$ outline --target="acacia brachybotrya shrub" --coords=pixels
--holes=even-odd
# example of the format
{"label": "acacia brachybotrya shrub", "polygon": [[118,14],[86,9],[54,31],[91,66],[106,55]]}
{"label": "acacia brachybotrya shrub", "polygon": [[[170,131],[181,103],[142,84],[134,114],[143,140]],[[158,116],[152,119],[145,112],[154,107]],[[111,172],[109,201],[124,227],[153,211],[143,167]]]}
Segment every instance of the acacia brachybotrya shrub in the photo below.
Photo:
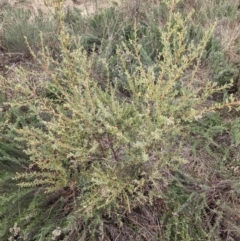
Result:
{"label": "acacia brachybotrya shrub", "polygon": [[[15,79],[6,81],[5,89],[11,88],[12,93],[15,93],[14,100],[8,101],[13,108],[28,106],[28,113],[36,116],[39,122],[38,127],[30,126],[15,129],[19,136],[15,139],[25,144],[25,153],[30,156],[31,164],[27,173],[16,175],[21,187],[42,186],[48,192],[54,192],[67,187],[77,194],[76,211],[91,216],[97,211],[103,213],[129,212],[135,207],[147,203],[151,203],[155,196],[162,196],[171,176],[171,172],[187,161],[182,158],[179,152],[185,137],[188,133],[188,123],[203,116],[205,112],[211,111],[222,106],[231,105],[227,103],[203,109],[201,106],[211,94],[226,86],[219,87],[211,81],[200,82],[196,76],[205,46],[212,32],[212,28],[208,30],[198,44],[186,43],[187,26],[190,16],[184,18],[177,12],[173,12],[178,0],[164,1],[169,10],[169,18],[164,28],[160,29],[163,49],[159,56],[159,61],[151,66],[144,66],[140,57],[141,46],[136,37],[130,43],[131,51],[124,42],[119,46],[116,54],[119,60],[116,68],[120,68],[127,81],[126,85],[127,97],[118,90],[118,79],[111,79],[107,78],[99,84],[94,78],[94,70],[96,53],[86,53],[81,46],[73,50],[69,50],[70,38],[62,23],[59,35],[59,39],[61,43],[61,52],[57,60],[51,58],[44,46],[42,52],[35,56],[41,65],[44,75],[36,80],[29,78],[29,71],[22,69],[18,69],[19,83]],[[107,60],[102,59],[101,66],[108,72]],[[135,64],[131,71],[127,67],[133,59]]]}

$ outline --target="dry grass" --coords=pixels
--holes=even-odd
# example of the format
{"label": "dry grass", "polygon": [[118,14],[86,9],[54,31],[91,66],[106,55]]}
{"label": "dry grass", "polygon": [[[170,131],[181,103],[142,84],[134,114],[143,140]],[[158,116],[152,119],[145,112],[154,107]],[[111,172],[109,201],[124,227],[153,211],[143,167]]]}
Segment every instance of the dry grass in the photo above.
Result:
{"label": "dry grass", "polygon": [[[125,0],[65,0],[64,6],[65,10],[67,8],[76,8],[81,10],[83,16],[90,16],[97,12],[97,11],[101,11],[102,9],[107,8],[114,6],[118,6],[118,8],[121,8],[125,10],[128,9],[130,14],[137,11],[141,7],[146,8],[144,9],[149,8],[157,4],[158,4],[158,0],[145,0],[147,1],[135,0],[131,1]],[[43,12],[52,12],[55,10],[52,6],[52,1],[50,0],[27,0],[23,1],[13,0],[3,0],[12,6],[17,7],[24,7],[30,10],[35,14],[38,14],[38,10],[41,10]]]}
{"label": "dry grass", "polygon": [[[103,0],[99,1],[95,0],[66,0],[64,6],[64,8],[77,8],[81,10],[83,16],[86,16],[94,14],[97,10],[108,7],[113,6],[113,3],[116,3],[120,5],[122,4],[123,0],[114,0],[116,1],[110,0]],[[40,0],[27,0],[20,2],[16,0],[6,0],[11,6],[18,7],[24,7],[31,10],[34,14],[37,14],[39,9],[40,10],[44,12],[52,12],[55,10],[52,6],[52,1],[46,0],[48,1]]]}

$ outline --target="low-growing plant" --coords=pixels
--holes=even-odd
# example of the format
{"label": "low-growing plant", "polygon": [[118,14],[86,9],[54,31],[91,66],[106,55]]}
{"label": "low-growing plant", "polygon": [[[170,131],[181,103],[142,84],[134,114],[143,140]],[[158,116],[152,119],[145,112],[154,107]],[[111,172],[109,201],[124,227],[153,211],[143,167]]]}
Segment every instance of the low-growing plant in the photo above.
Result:
{"label": "low-growing plant", "polygon": [[[57,43],[57,38],[55,34],[57,27],[56,20],[55,22],[53,16],[49,15],[47,16],[39,10],[37,15],[30,10],[26,8],[22,7],[18,8],[9,6],[6,6],[3,11],[4,19],[4,42],[6,49],[10,52],[14,52],[23,53],[27,56],[29,55],[29,51],[28,44],[31,46],[32,50],[37,51],[41,48],[41,45],[39,37],[39,33],[42,32],[44,39],[44,44],[48,44],[49,48],[50,46],[54,47]],[[28,42],[27,45],[26,38]]]}
{"label": "low-growing plant", "polygon": [[209,224],[207,220],[204,224],[204,210],[206,206],[206,200],[203,194],[199,194],[194,188],[190,189],[189,188],[190,185],[196,185],[197,181],[196,179],[191,184],[186,181],[189,181],[182,176],[176,175],[176,179],[169,185],[167,193],[166,198],[169,202],[166,202],[166,208],[170,211],[163,213],[162,223],[162,227],[165,231],[164,230],[163,240],[175,241],[184,239],[190,241],[199,240],[210,240],[214,237],[209,234],[208,226]]}
{"label": "low-growing plant", "polygon": [[3,240],[7,240],[8,232],[9,227],[13,224],[18,217],[20,210],[20,205],[22,209],[27,202],[27,197],[31,192],[31,190],[24,190],[17,186],[17,182],[13,180],[13,178],[17,172],[24,172],[24,167],[26,168],[28,164],[27,160],[27,156],[19,150],[17,146],[12,143],[6,142],[6,140],[0,140],[0,201],[0,220],[1,224],[0,237]]}
{"label": "low-growing plant", "polygon": [[233,79],[234,73],[235,71],[233,66],[230,65],[232,64],[227,63],[226,57],[224,53],[220,50],[221,51],[212,51],[208,57],[209,65],[212,71],[214,81],[218,82],[219,85],[222,85],[228,83]]}
{"label": "low-growing plant", "polygon": [[237,0],[227,1],[229,0],[215,0],[211,1],[207,0],[203,0],[202,2],[196,1],[183,1],[186,2],[182,4],[183,6],[183,10],[188,7],[194,9],[195,9],[195,13],[193,17],[194,21],[199,23],[204,26],[208,25],[210,21],[211,22],[216,20],[233,19],[237,19],[238,17],[238,11],[239,1]]}
{"label": "low-growing plant", "polygon": [[[149,14],[140,7],[138,15],[135,19],[127,16],[125,12],[119,9],[112,7],[104,10],[87,19],[83,18],[77,10],[67,12],[64,20],[68,27],[70,34],[76,37],[79,35],[81,36],[81,44],[86,51],[90,53],[95,50],[98,54],[96,57],[96,64],[94,70],[94,77],[100,81],[104,78],[107,78],[105,70],[102,66],[101,62],[102,58],[106,59],[109,67],[109,71],[110,79],[114,80],[118,79],[119,91],[129,95],[126,91],[126,78],[122,73],[125,71],[120,64],[121,61],[116,54],[117,48],[123,41],[131,51],[134,51],[130,42],[137,38],[138,45],[141,45],[140,53],[142,65],[146,67],[153,66],[155,62],[159,61],[163,56],[160,56],[163,46],[161,42],[161,32],[164,31],[165,23],[167,21],[168,13],[166,5],[160,3],[149,7]],[[203,31],[200,26],[196,26],[191,23],[191,21],[186,21],[187,33],[184,37],[184,42],[186,49],[190,43],[198,44],[203,36]],[[129,61],[131,65],[126,66],[130,72],[138,65],[136,60],[129,55]],[[154,67],[154,74],[159,74],[159,66]],[[211,40],[209,40],[206,46],[206,50],[209,52],[211,47],[209,47]]]}

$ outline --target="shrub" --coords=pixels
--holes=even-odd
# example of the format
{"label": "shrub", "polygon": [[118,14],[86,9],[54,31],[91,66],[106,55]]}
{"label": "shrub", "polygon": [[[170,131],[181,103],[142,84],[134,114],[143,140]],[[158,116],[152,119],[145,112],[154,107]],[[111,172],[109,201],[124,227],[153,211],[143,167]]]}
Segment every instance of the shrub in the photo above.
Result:
{"label": "shrub", "polygon": [[178,1],[164,1],[169,10],[169,16],[166,26],[162,31],[159,44],[163,46],[158,56],[158,62],[148,66],[143,64],[141,51],[143,47],[138,39],[136,26],[132,32],[132,37],[127,43],[123,42],[115,48],[118,61],[115,67],[123,70],[122,75],[126,81],[124,87],[128,95],[120,93],[118,87],[118,76],[114,80],[110,78],[110,68],[105,58],[99,60],[106,73],[106,77],[100,84],[94,77],[94,67],[97,56],[97,52],[87,53],[81,45],[74,49],[68,48],[71,39],[62,21],[60,28],[59,40],[61,45],[60,60],[54,60],[49,53],[48,49],[43,47],[42,52],[37,55],[32,54],[41,65],[44,75],[37,81],[28,78],[28,71],[23,68],[18,69],[19,83],[10,79],[2,86],[6,91],[10,88],[15,93],[15,99],[8,102],[12,109],[27,106],[30,114],[38,120],[40,126],[18,126],[14,129],[17,133],[16,141],[26,143],[25,153],[29,156],[31,163],[26,173],[18,173],[16,177],[21,187],[34,187],[39,186],[51,193],[58,193],[63,196],[74,197],[72,211],[79,219],[91,221],[93,237],[101,229],[103,216],[121,221],[121,216],[131,212],[135,208],[148,204],[152,205],[155,198],[164,197],[166,187],[171,183],[173,172],[186,162],[180,155],[181,146],[191,130],[189,123],[197,119],[201,119],[204,114],[225,106],[229,107],[240,103],[231,99],[226,99],[226,103],[219,103],[208,108],[200,108],[203,103],[214,93],[230,85],[217,86],[213,81],[198,82],[196,75],[205,46],[209,39],[213,28],[206,31],[199,43],[186,42],[185,38],[188,34],[188,23],[189,17],[184,17],[178,12],[174,12],[174,7]]}

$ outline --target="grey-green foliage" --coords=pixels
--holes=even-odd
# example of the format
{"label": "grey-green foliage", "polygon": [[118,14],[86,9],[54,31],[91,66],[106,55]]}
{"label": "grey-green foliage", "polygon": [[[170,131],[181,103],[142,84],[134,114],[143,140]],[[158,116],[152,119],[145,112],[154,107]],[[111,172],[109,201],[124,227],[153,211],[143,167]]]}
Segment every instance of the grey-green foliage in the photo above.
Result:
{"label": "grey-green foliage", "polygon": [[[206,5],[199,1],[195,1],[193,0],[188,2],[190,3],[190,7],[191,5],[195,11],[194,14],[194,18],[197,23],[201,25],[206,25],[210,22],[213,22],[217,20],[224,20],[228,19],[233,20],[238,18],[239,14],[237,1],[219,0],[214,0],[210,2],[209,1]],[[183,9],[183,11],[185,6],[184,2],[182,5]]]}
{"label": "grey-green foliage", "polygon": [[3,240],[7,240],[7,234],[11,226],[19,215],[21,211],[20,210],[25,202],[26,204],[26,196],[29,192],[29,190],[24,190],[18,187],[16,181],[13,180],[15,173],[23,171],[24,162],[26,166],[26,156],[14,145],[8,142],[9,143],[3,142],[1,139],[0,144],[0,203],[0,223],[1,221],[0,238]]}
{"label": "grey-green foliage", "polygon": [[[240,132],[236,129],[238,128],[239,118],[235,118],[231,124],[227,124],[219,113],[213,113],[205,116],[202,120],[191,123],[192,135],[189,139],[193,149],[192,150],[195,155],[198,155],[196,150],[201,149],[210,156],[216,160],[229,161],[231,160],[230,149],[231,151],[231,143],[234,144],[238,143],[237,141],[240,135]],[[219,143],[218,137],[224,136],[223,140],[226,140],[226,144]],[[217,167],[222,166],[222,162],[214,162],[214,166]],[[228,134],[228,133],[230,133],[230,138]]]}
{"label": "grey-green foliage", "polygon": [[[202,197],[203,204],[201,214],[201,226],[206,228],[207,236],[210,240],[225,240],[228,236],[235,240],[239,239],[240,235],[239,224],[239,220],[236,216],[236,197],[239,196],[239,191],[238,187],[239,183],[238,177],[239,161],[239,144],[240,132],[239,115],[236,111],[235,116],[231,115],[231,122],[226,121],[225,115],[227,113],[221,112],[208,115],[201,120],[191,124],[192,128],[192,135],[188,138],[191,142],[192,152],[194,165],[197,167],[201,166],[207,168],[209,171],[202,173],[196,168],[196,173],[189,173],[193,178],[189,188],[198,192],[197,196]],[[187,186],[187,182],[185,182],[184,188],[188,189]],[[218,177],[219,179],[212,180],[213,177]],[[197,211],[193,219],[197,218]],[[204,156],[200,155],[204,152]],[[201,180],[200,184],[197,180]]]}
{"label": "grey-green foliage", "polygon": [[[122,75],[126,81],[125,87],[131,97],[121,96],[118,91],[118,86],[112,84],[112,79],[110,73],[100,86],[93,72],[98,52],[89,54],[81,45],[74,49],[69,48],[70,37],[62,24],[59,37],[61,44],[61,61],[55,61],[44,48],[36,58],[45,68],[49,81],[37,82],[33,90],[32,81],[28,76],[28,72],[23,68],[18,70],[17,74],[21,77],[22,82],[14,86],[10,79],[2,88],[11,88],[16,95],[16,99],[8,101],[13,109],[28,106],[30,111],[44,127],[34,126],[15,126],[15,131],[19,134],[15,140],[26,143],[25,152],[30,156],[31,166],[36,167],[36,171],[17,174],[17,180],[25,180],[19,184],[23,187],[30,187],[43,186],[47,192],[59,192],[68,186],[77,195],[73,212],[85,219],[93,219],[92,224],[103,215],[112,216],[131,212],[135,207],[153,203],[154,198],[162,197],[161,183],[166,186],[171,176],[165,178],[165,172],[174,170],[186,161],[179,154],[182,138],[190,131],[188,123],[200,118],[206,110],[199,111],[198,105],[205,101],[207,97],[219,89],[215,84],[209,81],[203,86],[204,94],[199,96],[199,90],[192,84],[195,72],[194,67],[200,60],[212,29],[206,31],[199,43],[187,42],[185,38],[188,33],[189,18],[184,17],[179,13],[172,13],[166,26],[158,37],[162,46],[161,53],[162,58],[148,66],[142,54],[145,47],[143,40],[146,41],[145,28],[138,30],[137,26],[133,27],[129,26],[128,39],[115,48],[119,67],[123,70]],[[180,90],[176,90],[176,84],[185,74],[187,70],[193,71],[191,79],[187,82],[183,82]],[[38,89],[47,89],[56,93],[54,97],[48,98],[41,92],[34,91]],[[108,75],[112,66],[106,59],[102,61]],[[50,116],[48,121],[41,116],[43,112]],[[155,73],[155,68],[159,68],[159,74]]]}
{"label": "grey-green foliage", "polygon": [[240,118],[238,118],[232,122],[231,125],[230,133],[229,133],[231,137],[232,141],[234,145],[239,146],[240,142]]}
{"label": "grey-green foliage", "polygon": [[[87,23],[78,15],[71,16],[66,31],[63,26],[59,36],[61,46],[59,54],[61,59],[53,59],[45,49],[35,57],[44,67],[45,72],[38,76],[46,81],[32,82],[27,70],[22,68],[16,71],[21,83],[17,84],[11,78],[2,87],[7,89],[11,88],[17,97],[9,101],[10,107],[7,111],[4,123],[11,124],[15,132],[15,142],[23,144],[23,148],[30,158],[30,165],[26,172],[18,171],[17,177],[22,187],[32,188],[33,193],[29,193],[26,189],[18,189],[25,192],[16,197],[16,192],[9,194],[19,205],[23,200],[26,206],[19,209],[9,221],[3,216],[6,240],[8,228],[17,223],[21,230],[21,235],[28,234],[27,240],[51,240],[53,231],[59,226],[65,232],[67,240],[79,240],[96,239],[96,234],[104,235],[104,226],[109,220],[117,226],[128,226],[127,215],[135,209],[153,205],[155,200],[164,202],[164,216],[157,214],[157,221],[154,225],[164,224],[162,240],[194,240],[219,237],[214,233],[219,221],[209,225],[208,221],[221,206],[217,204],[209,211],[205,190],[194,176],[189,180],[176,172],[186,160],[181,157],[181,147],[186,143],[192,143],[189,137],[194,137],[196,149],[201,146],[222,148],[214,138],[229,130],[218,115],[211,114],[203,117],[204,111],[199,111],[199,106],[218,89],[211,81],[201,84],[202,94],[193,84],[195,67],[204,51],[204,46],[208,43],[209,31],[206,35],[197,28],[193,28],[186,19],[177,13],[173,14],[174,18],[163,28],[156,27],[150,13],[142,16],[139,22],[134,25],[134,21],[121,22],[123,16],[111,8],[91,18]],[[239,144],[239,138],[234,134],[239,125],[237,121],[232,124],[230,133],[234,144]],[[82,37],[81,47],[76,40],[74,32],[81,33],[88,28],[89,32]],[[185,72],[193,71],[193,77],[184,82]],[[2,202],[2,207],[7,203],[10,199],[5,198]],[[3,176],[2,182],[6,184],[10,180]],[[17,153],[10,152],[9,159],[19,161],[11,158]],[[41,190],[51,192],[50,196],[43,194]],[[180,87],[176,90],[176,84],[182,79]],[[124,88],[120,94],[118,84]],[[27,107],[24,113],[20,112],[22,107]],[[235,211],[230,204],[225,207]],[[213,195],[209,199],[217,203]],[[206,183],[206,187],[211,191],[211,186]],[[133,225],[132,229],[137,233],[137,228]],[[72,230],[79,235],[72,236]],[[163,11],[156,9],[155,14]],[[69,30],[69,25],[76,30]],[[219,217],[225,212],[221,210]],[[10,186],[16,182],[12,180]]]}
{"label": "grey-green foliage", "polygon": [[[113,7],[102,11],[87,19],[82,17],[77,9],[73,11],[68,11],[65,17],[65,22],[67,25],[70,33],[74,36],[81,35],[81,43],[85,49],[90,53],[95,50],[98,54],[96,57],[96,64],[94,70],[96,78],[97,76],[100,82],[105,78],[110,77],[113,83],[119,85],[119,91],[127,95],[131,94],[126,91],[126,78],[123,74],[125,70],[122,68],[121,61],[116,54],[116,50],[122,41],[129,48],[134,52],[131,43],[136,37],[138,43],[141,47],[140,52],[141,62],[144,67],[153,66],[158,61],[163,61],[161,54],[163,46],[161,42],[161,32],[164,31],[164,26],[158,25],[158,21],[166,21],[169,14],[165,4],[157,4],[157,6],[150,6],[149,12],[140,9],[139,16],[135,19],[128,16],[120,10]],[[203,30],[198,26],[193,26],[190,21],[186,24],[188,29],[184,41],[186,44],[185,48],[188,48],[188,45],[199,43],[203,36]],[[125,56],[128,60],[128,65],[126,66],[131,73],[139,66],[137,62],[131,55]],[[109,67],[108,77],[102,63],[102,59],[106,60]],[[154,68],[154,71],[157,77],[160,70],[160,66]]]}
{"label": "grey-green foliage", "polygon": [[[166,195],[166,199],[168,200],[166,205],[169,210],[163,216],[161,220],[164,228],[165,228],[163,240],[170,241],[186,240],[190,241],[211,240],[212,236],[208,235],[209,233],[207,229],[207,223],[204,224],[202,221],[204,214],[204,210],[206,207],[206,200],[204,195],[199,195],[196,190],[192,189],[192,190],[188,189],[188,184],[183,178],[182,180],[180,176],[176,175],[176,180],[170,184]],[[196,182],[198,180],[193,180]],[[197,183],[192,183],[192,185]]]}
{"label": "grey-green foliage", "polygon": [[232,63],[228,60],[227,56],[222,47],[219,41],[216,37],[212,36],[208,42],[206,48],[206,52],[204,56],[204,58],[208,66],[210,75],[213,81],[218,83],[219,86],[226,84],[232,83],[232,87],[231,85],[227,90],[229,93],[238,91],[239,74],[239,70],[238,65]]}
{"label": "grey-green foliage", "polygon": [[232,64],[228,63],[225,55],[221,50],[217,51],[214,51],[214,50],[210,52],[208,59],[209,66],[212,74],[213,74],[213,79],[221,85],[228,83],[232,80],[234,75],[236,72],[236,70]]}
{"label": "grey-green foliage", "polygon": [[55,34],[57,27],[56,23],[53,16],[49,15],[47,16],[39,10],[37,15],[28,9],[24,8],[18,8],[9,6],[4,8],[4,40],[5,46],[9,52],[18,52],[23,53],[27,55],[29,54],[29,50],[26,41],[26,39],[34,51],[38,51],[41,45],[41,41],[39,35],[42,31],[44,43],[48,43],[49,47],[56,45],[56,39]]}
{"label": "grey-green foliage", "polygon": [[[85,50],[86,50],[90,53],[93,51],[97,52],[96,61],[94,71],[96,76],[100,82],[105,78],[107,78],[106,70],[102,63],[102,59],[106,59],[109,66],[109,70],[108,73],[113,83],[119,85],[119,89],[124,92],[123,89],[126,83],[126,79],[122,74],[124,71],[116,54],[117,47],[121,44],[122,41],[131,47],[130,41],[133,40],[136,34],[140,45],[142,43],[141,54],[144,65],[148,66],[153,64],[153,62],[157,57],[162,47],[160,43],[160,32],[156,26],[150,14],[147,16],[143,15],[137,22],[135,26],[137,30],[135,34],[134,25],[134,20],[131,16],[130,18],[122,11],[114,7],[102,11],[87,19],[81,18],[80,13],[76,10],[67,13],[65,20],[70,32],[75,36],[82,36],[80,41]],[[137,64],[135,60],[129,56],[131,59],[131,64],[128,68],[134,69]],[[118,79],[117,83],[113,80],[117,78]]]}
{"label": "grey-green foliage", "polygon": [[236,18],[238,14],[237,5],[229,1],[223,0],[214,0],[213,2],[212,9],[209,5],[209,8],[208,6],[205,13],[208,18],[212,18],[214,17],[219,19],[230,18],[228,19],[235,18]]}
{"label": "grey-green foliage", "polygon": [[173,240],[177,241],[182,239],[190,241],[200,240],[206,240],[210,241],[215,240],[225,240],[227,237],[233,240],[238,240],[240,236],[239,221],[237,217],[236,197],[240,194],[238,188],[239,182],[237,178],[231,177],[231,180],[217,181],[213,187],[210,182],[204,180],[202,177],[198,178],[191,173],[186,174],[185,172],[177,171],[175,176],[175,180],[170,184],[165,197],[167,209],[161,220],[162,222],[162,226],[165,230],[163,240]]}
{"label": "grey-green foliage", "polygon": [[[60,200],[59,195],[45,195],[41,189],[42,188],[37,188],[24,189],[18,186],[18,182],[14,178],[17,172],[20,173],[25,172],[28,165],[28,157],[18,148],[20,147],[7,141],[0,140],[0,224],[1,222],[0,237],[1,240],[7,240],[12,237],[19,241],[46,240],[51,240],[52,232],[58,225],[64,214],[59,210],[64,207],[64,199]],[[16,229],[16,224],[18,232],[14,231],[14,225]],[[64,221],[61,221],[61,225],[64,226]],[[11,227],[13,231],[9,231]]]}

